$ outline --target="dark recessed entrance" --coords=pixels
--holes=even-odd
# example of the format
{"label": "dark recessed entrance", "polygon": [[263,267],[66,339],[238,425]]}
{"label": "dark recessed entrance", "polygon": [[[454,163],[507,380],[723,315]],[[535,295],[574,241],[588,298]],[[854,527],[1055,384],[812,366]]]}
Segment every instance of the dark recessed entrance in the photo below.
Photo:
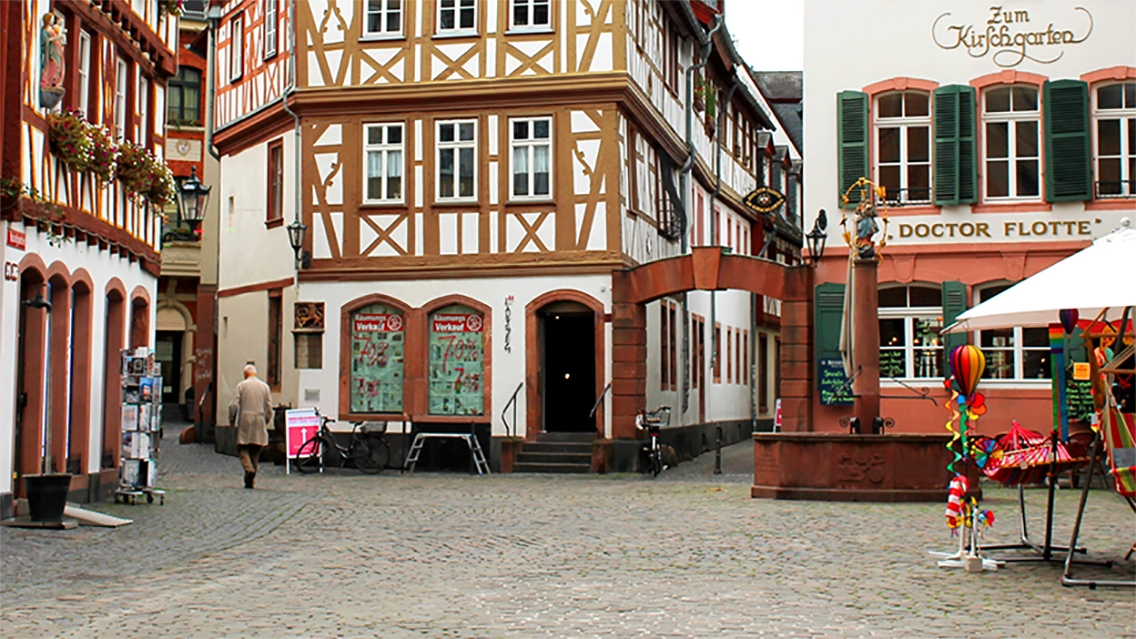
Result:
{"label": "dark recessed entrance", "polygon": [[589,414],[596,399],[596,383],[595,312],[579,303],[562,301],[547,305],[539,311],[541,351],[541,383],[543,430],[550,432],[590,432],[595,430],[595,421]]}

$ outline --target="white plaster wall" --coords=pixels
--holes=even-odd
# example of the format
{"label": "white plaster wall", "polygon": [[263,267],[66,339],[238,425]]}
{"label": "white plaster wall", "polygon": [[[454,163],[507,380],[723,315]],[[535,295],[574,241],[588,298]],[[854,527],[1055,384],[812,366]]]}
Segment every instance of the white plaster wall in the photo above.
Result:
{"label": "white plaster wall", "polygon": [[[138,286],[144,287],[150,294],[151,329],[150,344],[154,341],[154,313],[158,278],[143,270],[138,262],[134,263],[82,242],[68,242],[58,246],[50,246],[45,235],[20,223],[9,222],[0,227],[0,231],[6,239],[8,227],[25,232],[27,237],[26,251],[0,244],[0,262],[17,264],[28,254],[38,254],[48,268],[57,261],[64,263],[71,274],[81,268],[86,269],[92,279],[92,324],[90,432],[89,448],[85,460],[87,473],[98,471],[101,463],[104,394],[106,286],[111,279],[117,277],[124,285],[128,296]],[[12,492],[14,427],[16,406],[19,299],[19,282],[5,280],[0,287],[0,398],[0,492]],[[128,344],[130,317],[128,312],[126,340]]]}
{"label": "white plaster wall", "polygon": [[[948,51],[936,45],[934,37],[949,45],[949,25],[970,26],[984,34],[991,16],[991,3],[968,0],[913,2],[898,0],[811,0],[805,5],[804,90],[805,147],[810,150],[803,211],[807,212],[806,228],[811,227],[817,210],[823,208],[830,212],[828,247],[841,245],[839,225],[832,223],[833,211],[837,211],[837,93],[843,90],[858,90],[877,82],[901,76],[935,81],[941,85],[966,84],[978,77],[1008,70],[996,64],[993,53],[969,55],[963,46]],[[1087,72],[1136,63],[1136,3],[1101,0],[1022,0],[1002,7],[1006,10],[1029,11],[1029,23],[1009,25],[1016,31],[1071,30],[1078,39],[1088,31],[1089,21],[1076,7],[1084,7],[1092,16],[1092,32],[1081,44],[1029,47],[1027,53],[1037,60],[1025,59],[1011,69],[1038,74],[1054,79],[1076,79]],[[892,222],[921,223],[980,221],[991,222],[991,238],[982,238],[987,242],[1010,242],[1087,239],[1079,236],[1007,236],[993,233],[1008,221],[1066,220],[1091,222],[1091,237],[1098,237],[1112,230],[1123,215],[1131,215],[1131,211],[1085,211],[1082,203],[1054,204],[1052,212],[972,216],[969,206],[945,207],[941,215],[903,217]],[[968,242],[974,238],[925,237],[918,243]],[[895,244],[916,243],[913,239],[901,237],[894,223],[892,237]],[[853,37],[853,34],[877,34],[871,37]],[[947,13],[935,30],[935,20]]]}
{"label": "white plaster wall", "polygon": [[284,156],[283,197],[283,211],[284,225],[271,229],[265,227],[267,201],[267,143],[259,144],[234,155],[221,157],[220,184],[213,196],[219,199],[220,225],[219,290],[281,279],[294,275],[294,255],[289,243],[285,226],[292,222],[295,209],[295,142],[293,130],[282,134]]}
{"label": "white plaster wall", "polygon": [[[268,292],[264,290],[218,299],[218,333],[216,413],[218,424],[228,424],[228,404],[234,399],[236,386],[243,378],[243,367],[251,361],[258,369],[258,377],[266,380],[268,344]],[[273,404],[296,404],[298,376],[294,366],[294,342],[292,336],[294,303],[297,299],[295,286],[282,288],[282,315],[283,325],[281,351],[281,390],[272,393]]]}
{"label": "white plaster wall", "polygon": [[[611,313],[611,276],[590,275],[575,277],[484,278],[464,280],[430,280],[375,282],[301,283],[297,301],[324,301],[326,305],[326,328],[323,346],[323,368],[298,370],[298,387],[294,396],[299,407],[314,404],[302,402],[306,389],[318,389],[320,394],[319,408],[322,413],[334,417],[338,415],[339,393],[340,311],[344,304],[365,295],[380,292],[413,307],[420,307],[439,297],[459,293],[492,307],[490,330],[492,361],[491,397],[486,406],[486,414],[492,417],[492,433],[496,436],[506,435],[500,413],[525,376],[525,307],[532,300],[548,291],[566,289],[585,293],[603,303],[605,313]],[[508,295],[513,295],[510,328],[511,353],[504,350],[505,320],[505,302]],[[605,338],[605,378],[611,379],[611,329],[608,323]],[[525,395],[523,390],[518,396],[518,417],[520,432],[524,433]],[[604,404],[606,430],[610,434],[610,398]],[[245,325],[230,323],[230,338],[235,339],[234,332]],[[294,362],[289,358],[284,362],[289,368]]]}

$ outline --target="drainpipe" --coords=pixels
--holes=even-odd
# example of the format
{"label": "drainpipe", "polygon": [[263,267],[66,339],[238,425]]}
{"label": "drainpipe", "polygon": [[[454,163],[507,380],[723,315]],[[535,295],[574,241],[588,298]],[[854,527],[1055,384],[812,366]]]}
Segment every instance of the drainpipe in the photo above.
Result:
{"label": "drainpipe", "polygon": [[[701,54],[699,63],[693,64],[686,69],[685,137],[688,151],[688,157],[680,169],[680,182],[688,221],[692,218],[690,202],[692,190],[690,176],[695,160],[696,154],[693,144],[693,75],[707,64],[712,47],[713,36],[722,26],[721,16],[715,16],[712,27],[708,34],[699,38]],[[681,302],[683,324],[682,359],[683,382],[680,421],[685,422],[684,415],[689,408],[690,398],[690,319],[688,294],[684,293]],[[681,253],[685,255],[688,251],[688,228],[684,228],[681,237]],[[704,388],[699,392],[706,392]]]}
{"label": "drainpipe", "polygon": [[[297,82],[297,55],[296,51],[298,43],[296,36],[296,0],[290,0],[289,7],[289,26],[291,43],[289,56],[290,58],[289,83],[282,94],[281,102],[283,108],[294,120],[294,221],[299,224],[301,220],[301,126],[300,116],[289,108],[288,99],[295,93]],[[298,295],[299,280],[298,275],[303,259],[296,261],[294,286]]]}
{"label": "drainpipe", "polygon": [[221,156],[213,144],[215,123],[214,118],[216,81],[215,64],[215,38],[216,30],[219,20],[219,7],[210,7],[207,17],[208,24],[207,49],[206,108],[206,119],[205,146],[210,156],[219,161]]}
{"label": "drainpipe", "polygon": [[[721,167],[722,150],[721,143],[726,109],[730,103],[733,95],[740,83],[735,71],[729,90],[719,107],[716,134],[717,138],[714,142],[715,150],[715,162],[716,186],[710,197],[710,206],[709,210],[712,220],[716,220],[715,205],[722,188]],[[718,366],[719,349],[716,316],[716,291],[711,291],[711,370]],[[711,244],[716,246],[718,241],[716,224],[710,223]],[[711,386],[713,383],[713,376],[711,376]]]}

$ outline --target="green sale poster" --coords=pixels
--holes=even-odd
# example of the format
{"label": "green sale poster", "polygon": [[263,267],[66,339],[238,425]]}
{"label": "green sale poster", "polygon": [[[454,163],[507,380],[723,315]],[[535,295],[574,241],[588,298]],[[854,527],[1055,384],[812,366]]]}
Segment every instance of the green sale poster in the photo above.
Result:
{"label": "green sale poster", "polygon": [[429,361],[429,415],[479,416],[484,414],[484,327],[482,314],[463,306],[449,306],[430,316]]}

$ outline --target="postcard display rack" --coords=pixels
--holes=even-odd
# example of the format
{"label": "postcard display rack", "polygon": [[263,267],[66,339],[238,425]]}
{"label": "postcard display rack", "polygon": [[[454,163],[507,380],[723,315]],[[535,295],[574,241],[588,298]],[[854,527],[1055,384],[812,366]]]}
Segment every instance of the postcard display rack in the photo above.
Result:
{"label": "postcard display rack", "polygon": [[115,493],[115,502],[135,504],[138,497],[145,497],[150,504],[157,497],[163,506],[165,491],[157,488],[159,445],[161,437],[161,412],[162,380],[160,366],[152,349],[142,347],[121,352],[122,394],[121,426],[122,432],[122,454],[118,487]]}

